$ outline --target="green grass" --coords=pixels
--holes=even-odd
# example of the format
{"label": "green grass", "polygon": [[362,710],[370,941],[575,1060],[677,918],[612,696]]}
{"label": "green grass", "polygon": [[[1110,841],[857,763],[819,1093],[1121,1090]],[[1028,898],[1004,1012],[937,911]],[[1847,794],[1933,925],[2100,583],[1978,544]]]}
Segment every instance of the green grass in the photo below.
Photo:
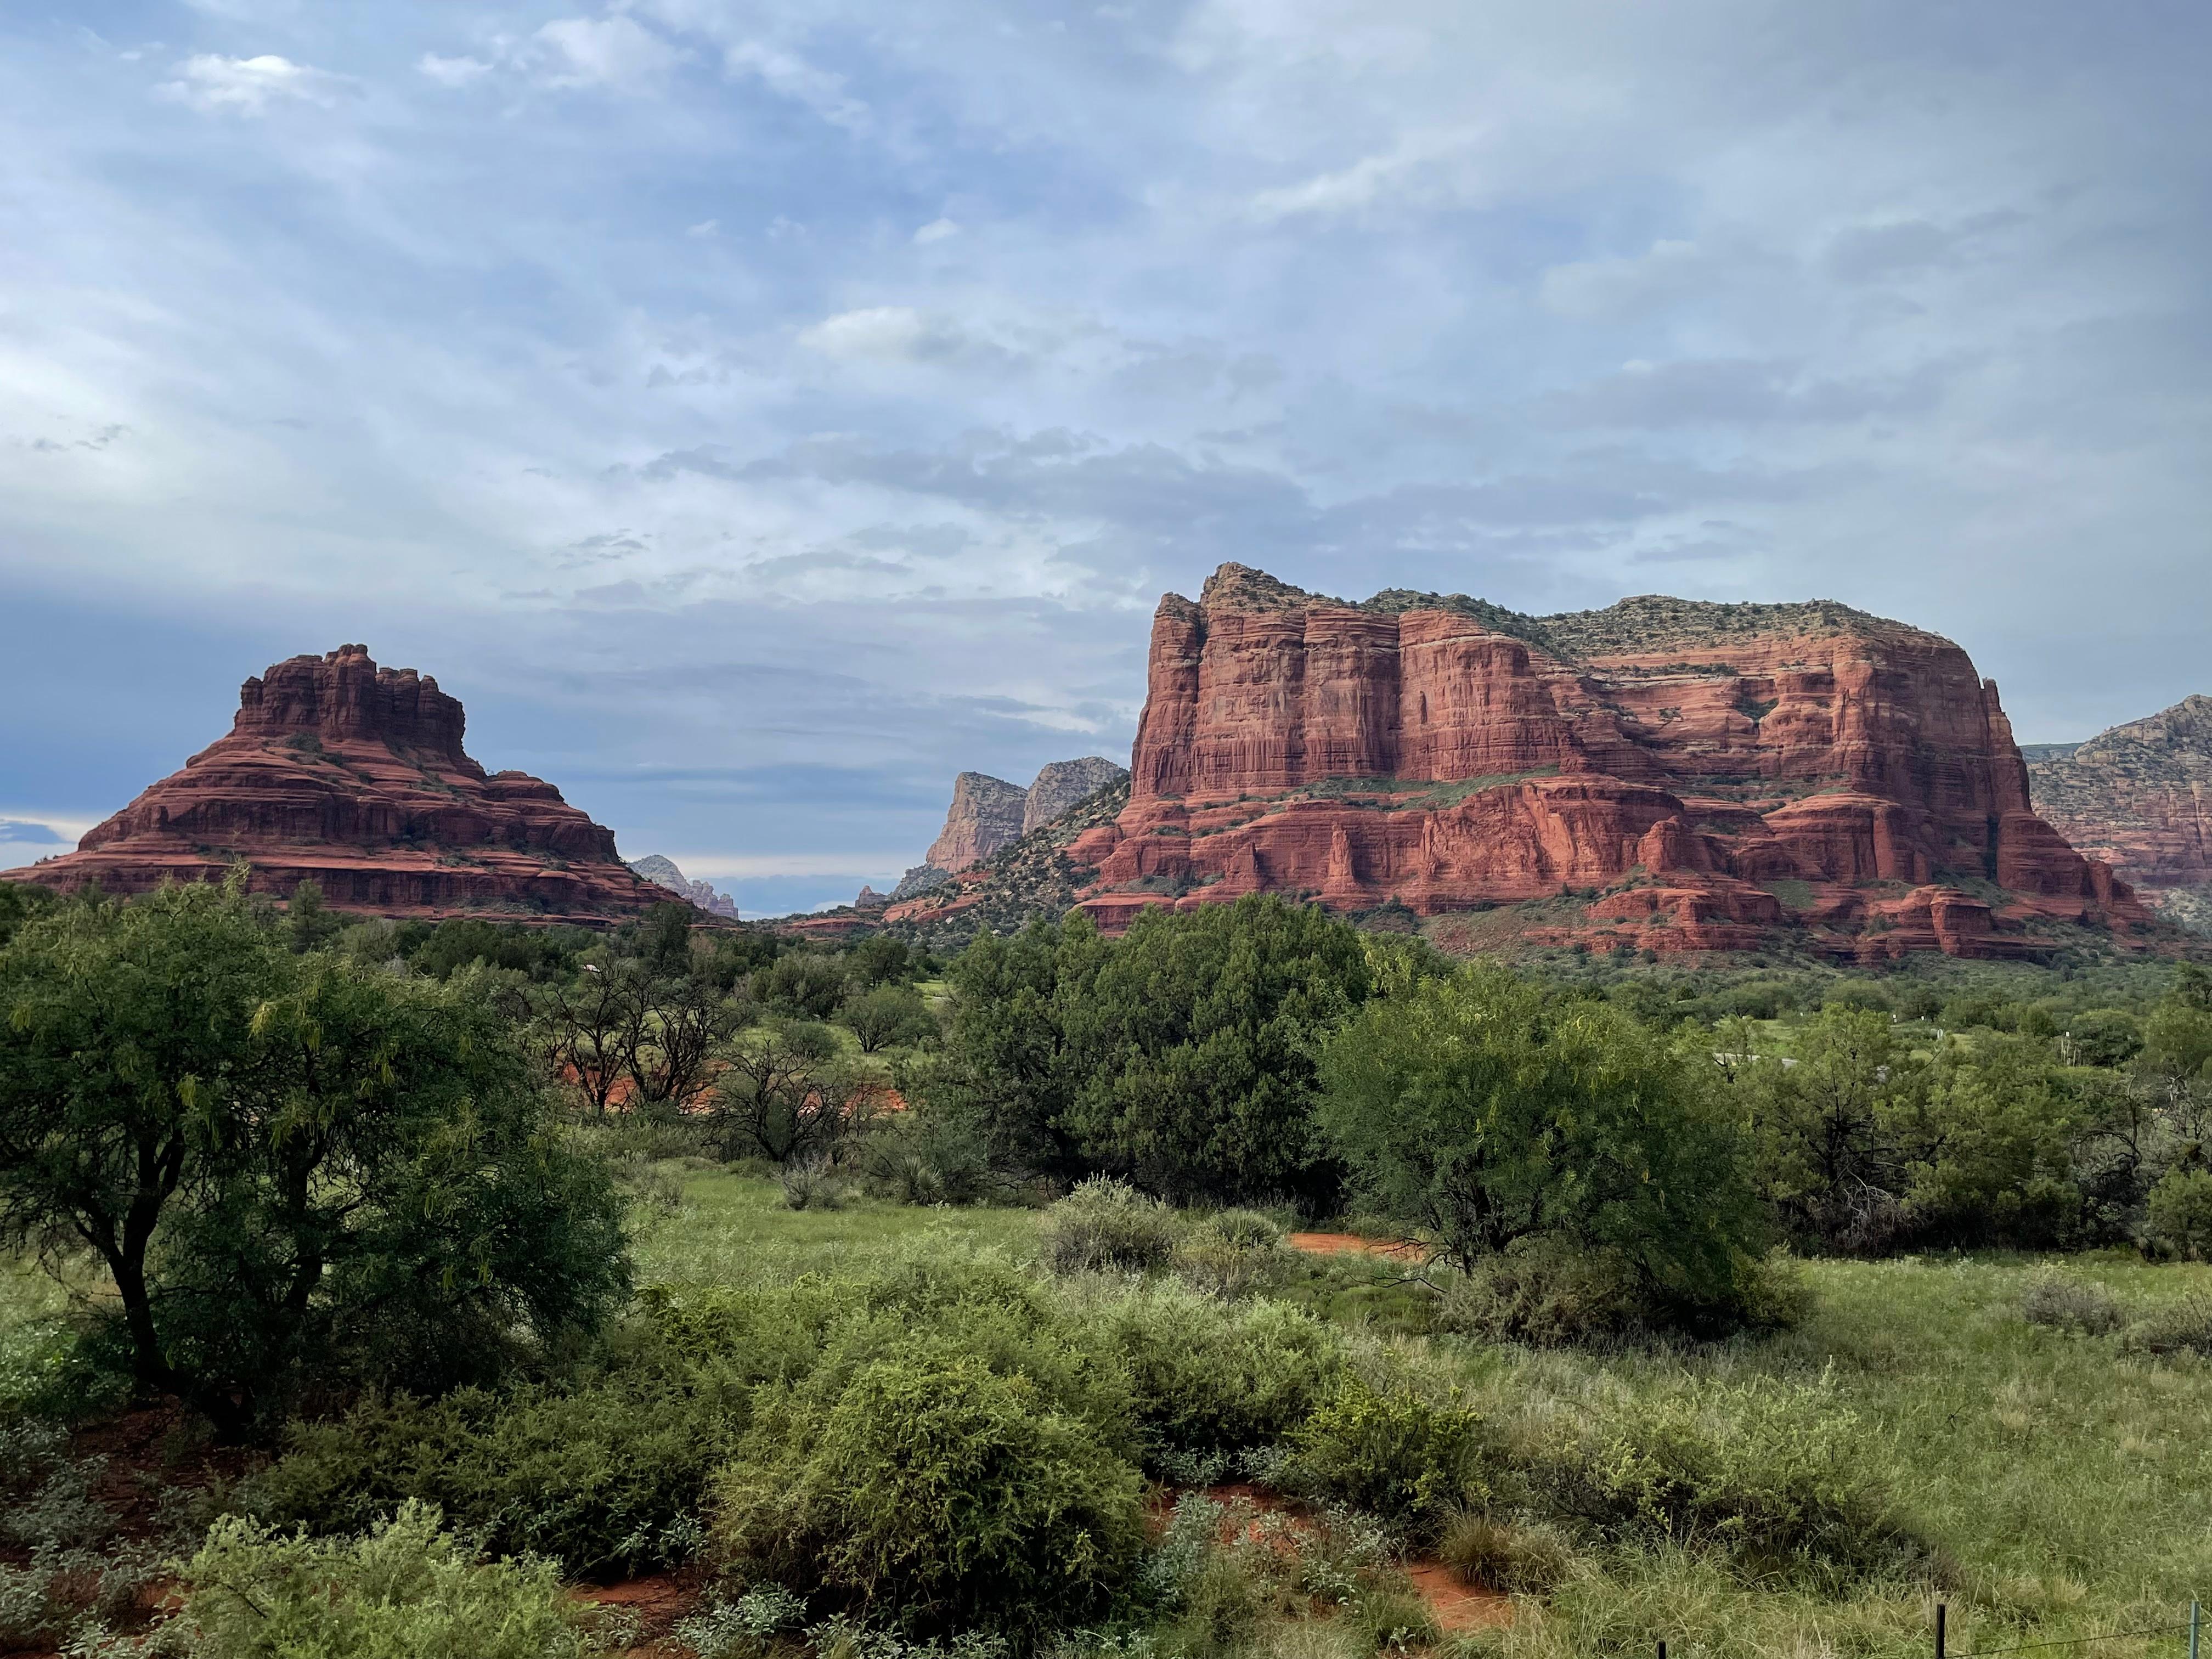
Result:
{"label": "green grass", "polygon": [[682,1207],[644,1220],[635,1242],[638,1280],[695,1280],[738,1284],[774,1284],[807,1272],[832,1273],[896,1255],[921,1240],[959,1248],[1000,1249],[1024,1262],[1036,1254],[1037,1213],[1024,1209],[914,1207],[852,1194],[841,1210],[795,1212],[785,1207],[775,1180],[718,1170],[684,1173]]}

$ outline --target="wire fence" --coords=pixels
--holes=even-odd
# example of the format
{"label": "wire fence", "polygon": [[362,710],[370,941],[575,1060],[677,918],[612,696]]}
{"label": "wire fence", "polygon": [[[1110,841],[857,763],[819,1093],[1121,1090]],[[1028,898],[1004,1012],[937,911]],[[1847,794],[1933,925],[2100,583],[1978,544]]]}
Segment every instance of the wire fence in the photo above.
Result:
{"label": "wire fence", "polygon": [[[2100,1643],[2166,1636],[2186,1636],[2188,1659],[2199,1659],[2203,1620],[2201,1603],[2191,1601],[2186,1620],[2133,1630],[2090,1634],[1961,1651],[1950,1650],[1947,1644],[1948,1606],[1936,1604],[1933,1630],[1933,1652],[1936,1659],[1993,1659],[1997,1656],[2051,1649],[2087,1647]],[[1656,1659],[1668,1659],[1668,1643],[1662,1639],[1656,1643]]]}

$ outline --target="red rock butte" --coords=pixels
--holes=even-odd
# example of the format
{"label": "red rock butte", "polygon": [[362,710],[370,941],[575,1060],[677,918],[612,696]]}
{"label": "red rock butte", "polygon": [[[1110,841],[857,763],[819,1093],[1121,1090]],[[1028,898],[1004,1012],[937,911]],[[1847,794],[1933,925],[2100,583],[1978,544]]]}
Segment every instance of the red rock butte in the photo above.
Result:
{"label": "red rock butte", "polygon": [[516,770],[489,775],[463,750],[463,705],[413,669],[380,668],[359,644],[325,654],[296,656],[244,683],[232,731],[82,837],[78,850],[4,875],[70,890],[94,880],[112,893],[143,892],[167,878],[185,881],[218,878],[238,859],[248,861],[253,890],[289,896],[303,878],[317,881],[331,907],[400,917],[477,913],[602,924],[670,898],[620,863],[612,832],[565,801],[555,786]]}
{"label": "red rock butte", "polygon": [[1992,684],[1951,641],[1837,604],[1721,605],[1646,596],[1599,611],[1534,619],[1474,599],[1389,591],[1358,605],[1310,594],[1233,562],[1218,569],[1195,603],[1170,593],[1157,609],[1128,808],[1069,845],[1068,858],[1097,871],[1083,906],[1113,929],[1150,904],[1201,905],[1260,889],[1299,894],[1344,911],[1398,904],[1423,915],[1577,894],[1590,902],[1559,933],[1657,951],[1753,949],[1787,927],[1835,955],[1870,961],[1926,949],[1972,957],[2034,956],[2050,921],[2130,933],[2150,921],[2130,891],[2031,811],[2026,769]]}

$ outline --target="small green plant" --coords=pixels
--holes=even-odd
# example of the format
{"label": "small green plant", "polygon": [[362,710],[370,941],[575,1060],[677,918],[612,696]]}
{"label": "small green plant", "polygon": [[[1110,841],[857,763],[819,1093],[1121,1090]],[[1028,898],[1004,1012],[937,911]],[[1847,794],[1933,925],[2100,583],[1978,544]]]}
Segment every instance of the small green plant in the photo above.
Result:
{"label": "small green plant", "polygon": [[1558,1531],[1538,1523],[1511,1524],[1480,1510],[1463,1510],[1453,1516],[1444,1526],[1437,1549],[1438,1559],[1467,1584],[1501,1594],[1544,1595],[1566,1576],[1574,1560],[1571,1544]]}
{"label": "small green plant", "polygon": [[2160,1252],[2194,1261],[2212,1255],[2212,1170],[2176,1168],[2168,1170],[2151,1190],[2148,1200],[2145,1225],[2145,1241]]}
{"label": "small green plant", "polygon": [[1284,1484],[1308,1496],[1351,1504],[1415,1535],[1432,1534],[1454,1508],[1487,1497],[1490,1443],[1479,1413],[1456,1402],[1438,1406],[1403,1387],[1381,1393],[1358,1377],[1347,1377],[1291,1437],[1291,1455],[1282,1471]]}
{"label": "small green plant", "polygon": [[1101,1442],[1094,1426],[1052,1407],[1027,1375],[998,1376],[979,1358],[948,1356],[921,1341],[908,1346],[763,1408],[746,1451],[719,1479],[720,1540],[733,1560],[860,1617],[925,1633],[978,1627],[1020,1629],[1076,1620],[1102,1607],[1134,1567],[1142,1537],[1138,1471]]}
{"label": "small green plant", "polygon": [[793,1164],[779,1171],[777,1177],[785,1206],[794,1211],[836,1211],[843,1206],[847,1195],[844,1185],[821,1164]]}
{"label": "small green plant", "polygon": [[234,1516],[218,1521],[184,1568],[184,1606],[180,1617],[194,1659],[580,1659],[593,1650],[585,1612],[563,1595],[558,1567],[540,1557],[483,1561],[445,1526],[437,1507],[410,1502],[361,1537],[330,1540],[280,1533]]}
{"label": "small green plant", "polygon": [[1044,1260],[1054,1272],[1064,1273],[1100,1270],[1144,1273],[1165,1266],[1175,1250],[1180,1230],[1176,1216],[1166,1205],[1110,1176],[1095,1176],[1079,1184],[1072,1193],[1047,1210],[1044,1224]]}
{"label": "small green plant", "polygon": [[2032,1324],[2094,1335],[2108,1335],[2122,1328],[2127,1322],[2124,1310],[2109,1290],[2096,1282],[2048,1271],[2033,1276],[2021,1292],[2021,1315]]}

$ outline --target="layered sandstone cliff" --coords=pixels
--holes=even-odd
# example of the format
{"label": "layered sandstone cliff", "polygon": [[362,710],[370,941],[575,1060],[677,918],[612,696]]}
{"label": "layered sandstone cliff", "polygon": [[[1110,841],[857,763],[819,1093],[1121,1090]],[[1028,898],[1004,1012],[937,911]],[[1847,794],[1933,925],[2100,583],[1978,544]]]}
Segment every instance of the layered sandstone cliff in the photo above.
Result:
{"label": "layered sandstone cliff", "polygon": [[949,872],[963,871],[1020,837],[1027,793],[1021,787],[971,770],[956,777],[953,796],[944,826],[925,855],[925,866]]}
{"label": "layered sandstone cliff", "polygon": [[515,770],[489,775],[463,750],[463,706],[413,669],[380,668],[358,644],[325,655],[294,657],[245,682],[231,732],[86,835],[76,851],[4,875],[71,890],[95,878],[110,893],[143,892],[166,877],[186,881],[216,876],[241,858],[250,865],[252,890],[286,896],[304,878],[317,881],[331,907],[398,916],[480,912],[594,921],[643,911],[668,895],[621,864],[611,832],[564,801],[555,786]]}
{"label": "layered sandstone cliff", "polygon": [[2108,863],[2148,902],[2185,926],[2212,933],[2212,697],[2192,696],[2158,714],[2117,726],[2081,744],[2033,752],[2028,763],[2035,810],[2081,850]]}
{"label": "layered sandstone cliff", "polygon": [[1097,872],[1085,904],[1109,927],[1147,904],[1216,902],[1255,889],[1297,893],[1349,911],[1395,903],[1419,915],[1579,894],[1593,900],[1572,931],[1651,950],[1750,948],[1782,927],[1808,930],[1829,951],[1868,958],[1924,947],[1975,956],[2034,955],[2039,927],[2064,921],[2125,931],[2148,920],[2128,890],[2031,811],[2026,770],[1996,693],[1952,641],[1830,602],[1761,606],[1634,598],[1601,611],[1532,618],[1465,597],[1388,592],[1358,605],[1309,594],[1239,564],[1219,568],[1195,602],[1169,594],[1153,620],[1147,699],[1133,754],[1131,803],[1117,821],[1079,837],[1067,856]]}
{"label": "layered sandstone cliff", "polygon": [[891,898],[907,899],[981,863],[1036,830],[1057,821],[1079,803],[1128,775],[1125,769],[1109,760],[1096,756],[1046,764],[1027,788],[977,772],[959,773],[944,827],[927,851],[924,865],[908,870]]}

